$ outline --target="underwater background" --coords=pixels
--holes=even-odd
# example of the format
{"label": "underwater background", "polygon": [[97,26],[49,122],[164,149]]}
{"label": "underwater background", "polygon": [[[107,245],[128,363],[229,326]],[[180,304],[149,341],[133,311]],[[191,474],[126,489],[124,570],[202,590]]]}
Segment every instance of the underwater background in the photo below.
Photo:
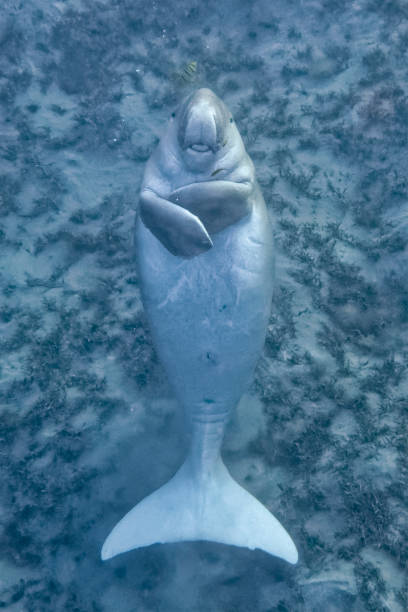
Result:
{"label": "underwater background", "polygon": [[[90,0],[1,0],[0,21],[0,607],[15,612],[75,611],[80,612],[180,612],[404,611],[408,609],[408,480],[407,473],[408,343],[408,3],[404,0],[190,1]],[[254,164],[273,223],[276,241],[276,284],[268,334],[252,386],[236,411],[222,449],[230,473],[280,519],[299,547],[300,561],[295,567],[261,552],[203,542],[151,546],[102,563],[99,549],[112,527],[135,503],[173,476],[188,446],[182,415],[153,347],[141,302],[135,263],[133,230],[143,169],[173,110],[185,95],[201,86],[210,87],[229,106]]]}

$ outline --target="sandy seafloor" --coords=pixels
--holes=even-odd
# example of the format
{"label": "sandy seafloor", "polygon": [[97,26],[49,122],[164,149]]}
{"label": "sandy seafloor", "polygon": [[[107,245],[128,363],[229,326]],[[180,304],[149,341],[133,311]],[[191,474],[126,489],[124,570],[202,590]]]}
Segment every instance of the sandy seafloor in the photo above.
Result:
{"label": "sandy seafloor", "polygon": [[[0,607],[15,612],[143,612],[402,611],[408,609],[407,407],[408,315],[407,274],[408,200],[408,4],[403,0],[329,0],[229,2],[110,0],[2,0],[0,11],[0,206],[1,488]],[[283,522],[299,548],[300,562],[294,567],[264,553],[209,543],[158,545],[128,553],[104,564],[99,558],[101,544],[113,525],[140,499],[169,479],[182,460],[188,444],[180,411],[154,351],[140,299],[133,244],[133,229],[143,168],[177,102],[200,85],[212,88],[230,107],[256,169],[273,220],[277,252],[276,287],[266,342],[251,389],[241,402],[227,435],[222,454],[232,474]],[[190,82],[179,79],[183,67],[194,60],[198,68]]]}

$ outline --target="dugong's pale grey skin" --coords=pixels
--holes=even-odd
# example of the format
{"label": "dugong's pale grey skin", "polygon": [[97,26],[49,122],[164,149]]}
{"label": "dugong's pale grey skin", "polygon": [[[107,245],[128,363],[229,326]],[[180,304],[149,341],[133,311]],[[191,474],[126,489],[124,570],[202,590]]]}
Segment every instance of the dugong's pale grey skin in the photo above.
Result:
{"label": "dugong's pale grey skin", "polygon": [[255,177],[253,164],[246,152],[238,130],[227,108],[209,89],[199,89],[185,100],[170,121],[163,137],[147,164],[141,192],[141,213],[137,223],[137,251],[142,295],[157,352],[191,425],[191,446],[186,460],[170,481],[136,505],[114,528],[103,545],[102,558],[108,559],[120,553],[155,543],[206,540],[263,550],[294,564],[298,558],[296,547],[288,534],[275,517],[248,492],[233,480],[223,462],[220,453],[224,432],[229,416],[248,386],[263,345],[270,311],[273,283],[273,243],[270,223],[263,198]]}

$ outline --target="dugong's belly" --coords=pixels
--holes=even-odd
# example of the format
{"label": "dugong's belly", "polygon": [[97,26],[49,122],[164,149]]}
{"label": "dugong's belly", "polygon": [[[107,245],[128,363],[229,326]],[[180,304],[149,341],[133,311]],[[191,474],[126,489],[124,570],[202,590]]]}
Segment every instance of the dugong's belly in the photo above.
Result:
{"label": "dugong's belly", "polygon": [[168,252],[139,219],[137,226],[137,240],[138,262],[144,304],[149,319],[156,348],[180,402],[194,415],[227,413],[238,401],[248,385],[263,344],[270,311],[273,282],[273,249],[271,229],[263,200],[261,195],[251,214],[213,237],[214,248],[192,259],[177,258]]}

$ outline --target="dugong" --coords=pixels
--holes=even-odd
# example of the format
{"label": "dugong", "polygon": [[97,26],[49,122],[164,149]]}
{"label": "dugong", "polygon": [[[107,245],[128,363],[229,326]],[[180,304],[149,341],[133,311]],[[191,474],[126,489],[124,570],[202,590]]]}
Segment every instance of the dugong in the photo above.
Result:
{"label": "dugong", "polygon": [[220,450],[226,425],[230,414],[248,387],[264,342],[271,307],[274,253],[271,227],[263,197],[255,176],[253,163],[247,154],[231,114],[221,100],[209,89],[198,89],[184,100],[170,120],[163,137],[147,163],[141,190],[140,211],[136,226],[137,259],[143,302],[149,321],[155,347],[178,399],[183,406],[191,427],[191,445],[186,459],[172,479],[131,509],[114,528],[103,545],[102,556],[104,560],[133,549],[157,543],[204,540],[263,550],[293,564],[297,562],[298,554],[292,539],[274,516],[247,491],[234,481],[222,460]]}

